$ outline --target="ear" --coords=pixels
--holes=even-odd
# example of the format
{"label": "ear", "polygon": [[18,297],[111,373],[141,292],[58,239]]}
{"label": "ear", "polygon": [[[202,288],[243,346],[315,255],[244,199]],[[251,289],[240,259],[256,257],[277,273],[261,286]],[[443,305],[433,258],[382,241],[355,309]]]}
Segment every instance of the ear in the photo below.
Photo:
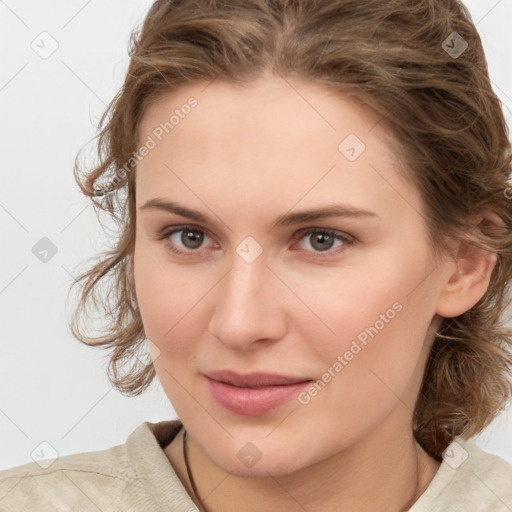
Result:
{"label": "ear", "polygon": [[[497,255],[476,247],[472,244],[465,242],[459,242],[455,259],[446,265],[446,280],[439,298],[436,311],[440,316],[448,318],[455,317],[471,309],[486,293],[492,272],[497,262]],[[502,219],[491,213],[478,223],[477,229],[488,231],[489,226],[493,229],[503,226]]]}

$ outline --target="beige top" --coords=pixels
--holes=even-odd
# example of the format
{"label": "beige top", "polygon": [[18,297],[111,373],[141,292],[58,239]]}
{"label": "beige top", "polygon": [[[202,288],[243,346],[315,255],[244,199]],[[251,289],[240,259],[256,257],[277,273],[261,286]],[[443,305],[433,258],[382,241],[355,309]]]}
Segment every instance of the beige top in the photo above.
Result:
{"label": "beige top", "polygon": [[[125,443],[105,450],[75,454],[59,457],[48,466],[43,461],[33,462],[0,472],[0,512],[67,512],[72,511],[137,512],[197,512],[196,508],[169,461],[164,450],[181,428],[180,420],[168,420],[157,423],[144,422],[130,434]],[[512,512],[512,466],[501,458],[483,451],[472,442],[456,437],[446,451],[444,459],[435,476],[426,490],[409,512]]]}

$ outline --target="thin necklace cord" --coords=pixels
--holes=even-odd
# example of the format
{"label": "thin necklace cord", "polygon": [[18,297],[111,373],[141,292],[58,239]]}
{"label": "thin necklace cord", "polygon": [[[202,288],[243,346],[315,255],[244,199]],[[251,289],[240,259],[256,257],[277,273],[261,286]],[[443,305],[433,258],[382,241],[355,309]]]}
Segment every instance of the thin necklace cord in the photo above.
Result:
{"label": "thin necklace cord", "polygon": [[196,488],[194,480],[192,476],[188,459],[186,445],[187,432],[184,428],[183,439],[183,455],[187,472],[187,475],[195,497],[202,509],[206,511],[206,509],[200,498]]}

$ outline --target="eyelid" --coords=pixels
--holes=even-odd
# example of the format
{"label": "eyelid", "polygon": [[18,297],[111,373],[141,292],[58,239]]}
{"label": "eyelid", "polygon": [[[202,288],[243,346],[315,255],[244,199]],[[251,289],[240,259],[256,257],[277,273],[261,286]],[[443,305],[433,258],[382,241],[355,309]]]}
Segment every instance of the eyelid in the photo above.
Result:
{"label": "eyelid", "polygon": [[358,241],[355,237],[343,231],[337,230],[333,228],[315,227],[309,228],[303,228],[297,231],[294,237],[299,239],[306,235],[306,234],[310,234],[314,232],[327,233],[331,234],[336,237],[341,239],[348,243],[352,243]]}
{"label": "eyelid", "polygon": [[179,225],[167,226],[158,232],[156,239],[159,240],[164,240],[169,247],[170,250],[176,254],[183,255],[190,255],[197,254],[201,253],[204,249],[193,250],[189,249],[183,250],[175,248],[169,241],[169,237],[174,234],[181,231],[188,230],[198,231],[202,232],[211,239],[214,240],[214,238],[210,235],[208,230],[197,225],[185,224]]}
{"label": "eyelid", "polygon": [[164,239],[177,232],[189,229],[189,230],[200,231],[206,234],[209,238],[214,239],[214,237],[210,235],[208,230],[204,228],[197,225],[187,224],[182,224],[178,225],[174,225],[165,227],[159,231],[156,238],[160,240]]}

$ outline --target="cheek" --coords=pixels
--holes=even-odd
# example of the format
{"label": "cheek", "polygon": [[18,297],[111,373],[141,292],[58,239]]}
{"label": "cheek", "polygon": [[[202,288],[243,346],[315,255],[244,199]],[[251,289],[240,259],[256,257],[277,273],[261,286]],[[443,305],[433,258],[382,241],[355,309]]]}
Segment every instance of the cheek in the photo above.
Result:
{"label": "cheek", "polygon": [[[198,320],[198,315],[201,311],[201,302],[210,288],[214,285],[211,274],[206,268],[202,270],[195,266],[178,265],[170,263],[163,254],[163,249],[150,249],[141,244],[135,248],[134,265],[134,275],[137,300],[147,338],[157,345],[162,354],[172,352],[173,358],[179,358],[194,350],[194,345],[190,340],[197,339],[202,325]],[[160,255],[154,256],[157,251]]]}
{"label": "cheek", "polygon": [[158,378],[170,402],[180,418],[189,419],[188,413],[193,417],[202,413],[196,408],[196,402],[189,397],[198,395],[193,376],[193,369],[199,342],[204,334],[206,318],[204,306],[208,291],[214,286],[210,270],[200,270],[194,265],[179,265],[169,262],[163,250],[147,247],[142,243],[135,248],[134,267],[134,275],[137,298],[146,336],[158,348],[153,359],[154,368]]}
{"label": "cheek", "polygon": [[[428,273],[428,262],[424,257],[401,259],[397,253],[395,258],[386,258],[387,264],[364,265],[365,272],[354,269],[344,278],[329,286],[324,302],[322,319],[337,333],[317,343],[317,358],[323,362],[323,367],[319,365],[320,382],[310,388],[302,403],[309,402],[320,416],[326,403],[339,404],[332,412],[339,415],[340,425],[344,423],[345,414],[349,413],[356,424],[368,425],[382,417],[395,406],[399,397],[406,396],[420,376],[418,366],[421,359],[427,330],[433,315],[434,305],[432,284],[424,278]],[[411,409],[415,406],[404,397],[404,403]],[[308,335],[310,339],[315,339],[311,330]],[[423,280],[422,286],[416,286]]]}
{"label": "cheek", "polygon": [[435,307],[429,279],[425,279],[431,270],[429,260],[421,250],[412,255],[410,250],[401,252],[401,247],[391,246],[383,250],[340,264],[339,268],[312,267],[306,272],[291,273],[285,269],[280,269],[286,283],[301,299],[309,311],[302,307],[294,312],[293,323],[299,326],[305,338],[310,340],[320,356],[331,356],[350,349],[352,341],[357,341],[360,346],[368,348],[378,344],[370,342],[387,339],[387,344],[400,345],[407,338],[410,342],[408,346],[414,343],[421,344]]}

